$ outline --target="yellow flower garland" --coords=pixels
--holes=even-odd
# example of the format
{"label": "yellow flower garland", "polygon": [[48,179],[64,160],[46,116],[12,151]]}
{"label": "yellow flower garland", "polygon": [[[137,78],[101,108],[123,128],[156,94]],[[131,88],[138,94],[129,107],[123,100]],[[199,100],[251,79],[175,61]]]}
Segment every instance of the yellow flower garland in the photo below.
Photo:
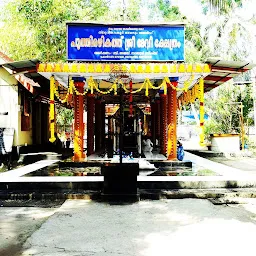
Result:
{"label": "yellow flower garland", "polygon": [[178,106],[182,106],[187,105],[193,103],[196,99],[200,99],[200,107],[199,111],[200,119],[200,126],[201,130],[200,137],[200,145],[204,147],[204,83],[203,78],[200,78],[199,83],[195,85],[192,89],[188,90],[189,87],[193,81],[195,75],[192,75],[189,80],[184,82],[184,87],[182,88],[175,87],[169,79],[170,78],[165,77],[163,81],[159,86],[155,86],[150,82],[149,78],[146,78],[140,88],[131,92],[131,91],[126,88],[124,83],[120,80],[116,79],[109,90],[105,91],[100,90],[95,82],[92,77],[89,78],[88,83],[88,88],[82,93],[78,92],[76,88],[72,79],[71,78],[67,92],[63,100],[60,96],[53,75],[50,79],[50,134],[51,136],[49,140],[53,143],[56,139],[54,135],[55,128],[54,117],[55,110],[54,109],[54,94],[61,103],[67,102],[68,96],[73,94],[73,91],[77,95],[84,96],[88,93],[89,89],[93,95],[94,89],[98,92],[105,95],[111,93],[114,89],[114,94],[117,95],[117,84],[120,84],[126,93],[134,94],[140,92],[145,86],[145,95],[148,96],[149,92],[149,88],[157,90],[164,88],[164,94],[167,95],[167,83],[173,89],[177,91],[185,91],[178,100]]}
{"label": "yellow flower garland", "polygon": [[54,96],[55,80],[53,76],[51,76],[50,81],[50,109],[49,113],[50,121],[50,137],[49,141],[53,143],[56,139],[54,134],[55,132],[55,111]]}
{"label": "yellow flower garland", "polygon": [[199,83],[200,99],[199,115],[200,117],[200,124],[201,132],[199,136],[200,138],[200,144],[201,146],[205,146],[204,141],[205,137],[204,130],[204,113],[205,115],[204,106],[204,82],[203,78],[200,78]]}
{"label": "yellow flower garland", "polygon": [[94,89],[98,92],[105,95],[111,93],[114,89],[114,94],[117,95],[117,84],[121,84],[123,89],[124,89],[125,93],[129,93],[133,94],[137,93],[141,91],[145,88],[145,95],[148,96],[149,92],[149,88],[151,88],[155,90],[159,90],[163,87],[165,96],[167,93],[167,84],[177,91],[183,91],[185,92],[180,99],[181,105],[192,103],[197,99],[195,98],[199,98],[198,94],[199,88],[199,86],[195,85],[192,89],[188,91],[188,89],[192,82],[193,82],[194,76],[192,75],[189,80],[185,81],[184,83],[184,87],[182,88],[175,87],[169,79],[169,78],[165,77],[163,81],[159,86],[155,86],[150,82],[149,78],[146,78],[143,83],[138,89],[131,92],[131,91],[126,88],[124,83],[120,80],[116,79],[113,84],[111,88],[109,90],[105,91],[100,90],[95,82],[92,77],[89,78],[88,83],[88,88],[82,93],[79,92],[74,85],[74,82],[71,78],[70,83],[66,96],[62,100],[57,90],[56,85],[54,85],[54,93],[58,100],[62,103],[63,103],[67,102],[68,96],[73,94],[73,90],[76,95],[83,96],[84,96],[88,93],[89,89],[91,94],[95,93],[94,92]]}

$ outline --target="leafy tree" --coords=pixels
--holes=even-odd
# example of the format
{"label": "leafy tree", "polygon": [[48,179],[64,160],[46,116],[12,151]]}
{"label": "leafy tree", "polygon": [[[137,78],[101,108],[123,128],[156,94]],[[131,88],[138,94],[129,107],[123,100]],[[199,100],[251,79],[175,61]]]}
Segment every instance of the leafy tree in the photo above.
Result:
{"label": "leafy tree", "polygon": [[151,1],[149,2],[144,0],[143,3],[148,9],[150,14],[149,13],[149,17],[150,21],[154,21],[161,22],[166,21],[164,22],[177,21],[183,21],[187,20],[186,16],[181,13],[178,6],[173,6],[170,0],[161,0]]}
{"label": "leafy tree", "polygon": [[201,1],[203,8],[205,14],[212,13],[219,15],[227,14],[231,12],[237,7],[242,7],[243,1],[244,0],[201,0]]}
{"label": "leafy tree", "polygon": [[210,115],[210,119],[206,123],[206,133],[239,133],[241,126],[241,120],[249,124],[254,123],[251,117],[251,113],[253,109],[252,86],[251,84],[243,85],[235,85],[231,82],[229,82],[217,89],[216,89],[206,95],[206,104],[205,102],[206,112]]}
{"label": "leafy tree", "polygon": [[187,23],[185,33],[186,45],[186,49],[185,56],[186,62],[192,63],[197,62],[204,61],[208,58],[210,53],[208,45],[205,43],[204,39],[201,34],[201,25],[199,22],[189,21],[188,20],[188,25]]}
{"label": "leafy tree", "polygon": [[205,49],[207,48],[203,39],[200,33],[201,27],[200,23],[188,20],[186,16],[182,14],[178,6],[173,6],[170,0],[158,0],[148,5],[150,12],[150,19],[154,21],[161,21],[170,22],[174,21],[181,22],[186,22],[185,37],[185,49],[186,47],[185,56],[186,62],[192,63],[201,61],[207,57],[206,53],[209,52]]}
{"label": "leafy tree", "polygon": [[250,21],[243,20],[242,18],[233,13],[232,14],[223,16],[219,16],[218,19],[211,19],[214,21],[204,27],[201,31],[201,33],[206,45],[208,45],[210,54],[212,56],[216,56],[220,57],[224,59],[235,60],[242,60],[247,59],[253,50],[255,46],[256,42],[255,36],[251,33],[253,26]]}
{"label": "leafy tree", "polygon": [[114,7],[113,7],[108,11],[110,12],[105,13],[105,19],[109,21],[130,21],[134,22],[139,21],[141,20],[140,11],[140,10],[142,6],[142,0],[131,0],[127,1],[123,0],[118,0],[120,1],[116,1]]}
{"label": "leafy tree", "polygon": [[[108,10],[107,1],[93,0],[69,0],[65,1],[61,0],[12,0],[6,7],[4,18],[4,22],[6,29],[0,31],[0,37],[4,39],[0,43],[0,47],[11,57],[16,60],[34,58],[38,58],[43,61],[63,61],[67,58],[65,53],[66,45],[66,21],[83,20],[97,20]],[[13,40],[13,38],[17,38],[22,40]],[[22,52],[21,48],[26,50]]]}
{"label": "leafy tree", "polygon": [[64,132],[66,129],[66,127],[70,127],[74,118],[74,111],[72,109],[68,109],[61,106],[60,105],[57,109],[56,107],[56,122],[57,126],[62,128]]}
{"label": "leafy tree", "polygon": [[185,17],[187,16],[182,15],[180,11],[178,6],[174,6],[172,5],[170,0],[157,0],[155,6],[160,13],[162,17],[163,17],[165,21],[179,21],[188,19]]}

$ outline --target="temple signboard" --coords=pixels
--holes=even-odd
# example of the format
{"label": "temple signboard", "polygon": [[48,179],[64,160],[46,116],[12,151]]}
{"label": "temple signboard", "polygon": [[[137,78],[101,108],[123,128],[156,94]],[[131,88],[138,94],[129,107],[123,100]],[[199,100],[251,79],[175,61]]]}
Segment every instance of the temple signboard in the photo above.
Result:
{"label": "temple signboard", "polygon": [[137,25],[133,24],[127,25],[83,23],[67,23],[67,59],[71,61],[110,61],[121,62],[125,61],[130,62],[149,62],[154,61],[159,62],[184,61],[184,25]]}

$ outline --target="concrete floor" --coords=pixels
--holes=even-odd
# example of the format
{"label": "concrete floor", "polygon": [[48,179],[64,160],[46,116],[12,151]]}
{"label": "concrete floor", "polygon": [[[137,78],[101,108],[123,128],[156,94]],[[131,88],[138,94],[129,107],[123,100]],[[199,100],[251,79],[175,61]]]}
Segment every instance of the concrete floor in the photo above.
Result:
{"label": "concrete floor", "polygon": [[256,199],[249,199],[248,204],[238,205],[214,205],[207,200],[191,199],[177,200],[143,201],[134,204],[118,205],[80,200],[68,200],[59,208],[44,209],[34,208],[0,208],[0,248],[17,244],[17,240],[21,242],[28,238],[23,246],[22,251],[16,255],[26,256],[30,255],[49,256],[110,256],[130,255],[134,256],[197,255],[255,255],[256,213]]}
{"label": "concrete floor", "polygon": [[0,256],[15,256],[21,255],[22,246],[25,242],[34,232],[40,228],[42,224],[46,221],[48,217],[52,215],[58,208],[51,208],[29,207],[1,207],[0,210]]}
{"label": "concrete floor", "polygon": [[254,156],[253,158],[251,157],[228,158],[222,157],[216,157],[214,158],[210,158],[211,161],[214,161],[228,166],[242,170],[244,174],[251,175],[256,175],[256,159]]}

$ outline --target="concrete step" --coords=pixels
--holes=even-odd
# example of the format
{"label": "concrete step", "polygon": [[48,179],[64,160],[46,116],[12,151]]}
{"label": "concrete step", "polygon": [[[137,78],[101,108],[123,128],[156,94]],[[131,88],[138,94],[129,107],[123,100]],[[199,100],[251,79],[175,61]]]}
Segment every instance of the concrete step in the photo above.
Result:
{"label": "concrete step", "polygon": [[[213,189],[171,189],[167,190],[155,189],[152,190],[148,189],[140,189],[140,196],[141,200],[150,199],[182,199],[186,198],[205,199],[210,199],[214,204],[235,203],[244,203],[249,201],[245,199],[252,198],[256,198],[256,188],[238,188],[234,189],[222,188],[215,188]],[[240,200],[237,199],[240,198]]]}
{"label": "concrete step", "polygon": [[173,161],[163,160],[165,161],[161,160],[149,160],[150,163],[155,165],[156,168],[165,167],[191,167],[192,169],[192,162],[187,160],[185,161]]}
{"label": "concrete step", "polygon": [[38,152],[36,153],[28,153],[20,154],[20,156],[18,162],[18,163],[29,164],[42,160],[61,160],[62,156],[62,154],[59,154],[55,152]]}
{"label": "concrete step", "polygon": [[185,150],[188,152],[193,154],[204,158],[215,157],[223,157],[224,155],[224,153],[222,152],[218,152],[207,150]]}
{"label": "concrete step", "polygon": [[[172,199],[182,199],[186,198],[203,199],[209,199],[213,204],[242,203],[247,203],[251,199],[256,198],[256,188],[228,189],[221,188],[223,189],[176,189],[170,190],[152,189],[154,190],[146,189],[139,189],[137,195],[126,195],[125,199],[140,200],[149,200]],[[0,191],[0,206],[17,206],[17,201],[19,206],[33,206],[45,204],[47,205],[47,202],[51,201],[54,208],[54,204],[62,203],[66,199],[80,199],[89,200],[106,201],[104,200],[124,202],[126,201],[122,199],[123,194],[118,197],[112,197],[112,195],[105,195],[96,190],[81,190],[69,191],[63,190],[50,192],[46,190],[36,191]]]}
{"label": "concrete step", "polygon": [[176,167],[178,166],[163,166],[165,167],[160,167],[153,172],[150,173],[149,176],[192,176],[196,175],[196,172],[193,172],[191,167],[182,166]]}

